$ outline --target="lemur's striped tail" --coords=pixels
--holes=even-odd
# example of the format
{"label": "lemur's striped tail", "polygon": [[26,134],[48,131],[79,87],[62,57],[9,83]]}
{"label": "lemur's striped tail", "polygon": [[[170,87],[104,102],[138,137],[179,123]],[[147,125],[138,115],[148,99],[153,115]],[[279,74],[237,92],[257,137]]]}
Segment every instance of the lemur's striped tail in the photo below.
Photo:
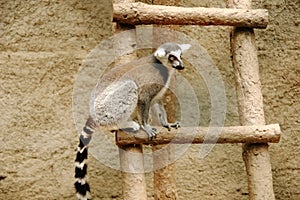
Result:
{"label": "lemur's striped tail", "polygon": [[88,154],[88,145],[91,139],[93,133],[96,127],[95,123],[91,117],[89,117],[85,125],[79,138],[79,144],[77,148],[77,153],[75,161],[75,166],[76,164],[75,171],[75,177],[76,181],[74,185],[76,190],[78,199],[81,200],[88,200],[89,192],[90,194],[90,189],[89,185],[86,180],[87,168],[87,166],[85,162],[87,158]]}

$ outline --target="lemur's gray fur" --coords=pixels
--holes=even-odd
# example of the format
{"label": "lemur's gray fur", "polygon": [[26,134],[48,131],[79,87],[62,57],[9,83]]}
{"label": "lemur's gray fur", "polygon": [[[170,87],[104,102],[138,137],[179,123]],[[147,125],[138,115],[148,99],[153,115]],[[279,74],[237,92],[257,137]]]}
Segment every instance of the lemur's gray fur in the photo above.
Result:
{"label": "lemur's gray fur", "polygon": [[133,132],[141,129],[147,133],[150,139],[154,138],[157,134],[156,129],[149,124],[149,115],[150,109],[152,109],[163,127],[170,129],[172,127],[176,128],[180,127],[179,122],[171,123],[167,121],[166,113],[162,105],[161,101],[170,84],[170,82],[176,70],[181,70],[185,68],[181,59],[182,53],[190,48],[190,44],[164,43],[156,50],[153,55],[116,67],[112,70],[104,75],[96,86],[92,93],[90,103],[90,116],[87,121],[80,136],[76,159],[75,177],[76,179],[75,185],[78,199],[83,200],[87,200],[89,195],[90,190],[89,185],[85,179],[87,168],[85,161],[87,158],[87,146],[96,127],[104,127],[109,130],[117,130],[121,129]]}

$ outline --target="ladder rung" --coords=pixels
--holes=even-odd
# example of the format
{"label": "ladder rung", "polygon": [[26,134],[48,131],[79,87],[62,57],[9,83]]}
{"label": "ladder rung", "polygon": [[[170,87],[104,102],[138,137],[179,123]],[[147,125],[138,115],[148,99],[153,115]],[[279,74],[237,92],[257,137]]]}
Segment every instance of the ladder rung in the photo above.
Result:
{"label": "ladder rung", "polygon": [[221,25],[242,27],[259,28],[266,28],[268,23],[268,11],[264,9],[240,9],[218,8],[192,7],[181,7],[158,5],[151,5],[139,2],[135,3],[122,3],[114,4],[114,12],[113,19],[114,21],[122,24],[139,25],[153,24],[168,25]]}
{"label": "ladder rung", "polygon": [[[279,124],[272,124],[268,125],[244,126],[218,127],[184,127],[177,129],[173,129],[169,132],[166,128],[156,127],[156,128],[161,130],[154,140],[148,140],[146,133],[140,131],[134,134],[129,134],[122,131],[118,131],[116,137],[116,145],[121,146],[132,144],[167,144],[171,142],[173,143],[180,144],[189,143],[200,144],[204,142],[207,143],[273,143],[278,143],[280,139],[281,132]],[[210,134],[206,134],[210,131]],[[217,132],[219,130],[222,132]]]}

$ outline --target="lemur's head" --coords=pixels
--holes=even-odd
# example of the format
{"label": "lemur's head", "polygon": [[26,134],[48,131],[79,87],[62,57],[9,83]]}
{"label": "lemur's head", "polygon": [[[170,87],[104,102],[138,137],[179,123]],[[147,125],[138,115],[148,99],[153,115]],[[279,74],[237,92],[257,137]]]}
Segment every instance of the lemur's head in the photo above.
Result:
{"label": "lemur's head", "polygon": [[167,67],[172,67],[178,70],[180,70],[184,69],[184,66],[181,58],[182,54],[183,53],[191,47],[191,45],[189,44],[185,44],[169,43],[165,43],[158,47],[158,48],[154,53],[155,58],[159,60],[161,63]]}

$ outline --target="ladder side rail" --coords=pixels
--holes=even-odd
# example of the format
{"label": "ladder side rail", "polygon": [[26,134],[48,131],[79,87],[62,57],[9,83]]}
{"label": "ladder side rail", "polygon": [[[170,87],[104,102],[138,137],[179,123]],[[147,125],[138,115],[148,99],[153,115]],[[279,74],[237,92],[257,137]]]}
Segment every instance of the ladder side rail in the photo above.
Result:
{"label": "ladder side rail", "polygon": [[[256,45],[255,44],[255,36],[252,28],[234,27],[231,36],[231,49],[233,65],[235,72],[237,91],[238,106],[241,125],[264,125],[265,121],[263,107],[263,99],[261,89],[261,84],[259,78],[259,68]],[[270,157],[268,150],[268,143],[247,143],[243,145],[243,159],[245,163],[248,179],[249,196],[250,200],[274,200],[275,198],[274,193]],[[227,0],[227,5],[234,8],[244,8],[251,9],[251,0]]]}
{"label": "ladder side rail", "polygon": [[[119,150],[120,166],[122,177],[122,194],[124,200],[137,200],[135,199],[143,200],[147,200],[146,180],[144,170],[144,166],[143,149],[142,145],[128,144],[130,145],[119,145]],[[128,30],[134,27],[130,25],[119,24],[117,23],[115,27],[115,33]],[[119,61],[127,62],[132,61],[137,59],[136,51],[134,53],[121,58]],[[114,0],[113,3],[133,3],[135,0]],[[118,45],[122,45],[121,43]],[[137,36],[132,36],[135,37]]]}

